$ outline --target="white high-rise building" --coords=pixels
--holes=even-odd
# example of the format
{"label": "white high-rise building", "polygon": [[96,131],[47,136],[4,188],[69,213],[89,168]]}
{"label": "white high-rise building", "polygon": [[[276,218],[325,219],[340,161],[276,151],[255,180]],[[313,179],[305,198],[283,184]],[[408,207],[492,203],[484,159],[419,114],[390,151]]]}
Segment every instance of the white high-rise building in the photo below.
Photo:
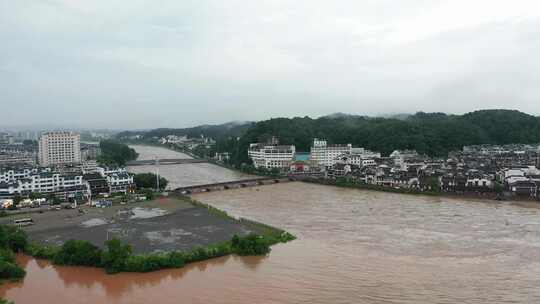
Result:
{"label": "white high-rise building", "polygon": [[80,134],[69,132],[48,132],[43,134],[42,134],[39,140],[39,162],[41,166],[48,166],[61,164],[80,163],[81,161]]}
{"label": "white high-rise building", "polygon": [[322,140],[315,138],[312,145],[311,150],[311,160],[316,164],[321,167],[329,167],[334,165],[337,161],[339,156],[346,154],[351,154],[353,149],[352,144],[342,145],[327,145],[327,140]]}

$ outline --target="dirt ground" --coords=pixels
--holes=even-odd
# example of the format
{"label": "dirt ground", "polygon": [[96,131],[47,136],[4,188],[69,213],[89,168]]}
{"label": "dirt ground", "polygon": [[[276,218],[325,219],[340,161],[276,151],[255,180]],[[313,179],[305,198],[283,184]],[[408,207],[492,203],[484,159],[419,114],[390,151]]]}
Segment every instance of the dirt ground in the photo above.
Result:
{"label": "dirt ground", "polygon": [[163,198],[152,201],[135,203],[126,205],[116,205],[107,208],[81,207],[84,213],[74,209],[13,216],[0,219],[0,224],[11,224],[15,218],[32,218],[36,224],[24,228],[28,233],[31,240],[44,244],[60,245],[70,239],[80,239],[89,241],[98,246],[103,247],[105,241],[114,237],[119,238],[132,246],[135,253],[146,253],[176,250],[185,250],[218,242],[228,240],[235,234],[244,235],[254,231],[246,225],[235,220],[211,213],[205,207],[195,206],[186,201],[173,198]]}

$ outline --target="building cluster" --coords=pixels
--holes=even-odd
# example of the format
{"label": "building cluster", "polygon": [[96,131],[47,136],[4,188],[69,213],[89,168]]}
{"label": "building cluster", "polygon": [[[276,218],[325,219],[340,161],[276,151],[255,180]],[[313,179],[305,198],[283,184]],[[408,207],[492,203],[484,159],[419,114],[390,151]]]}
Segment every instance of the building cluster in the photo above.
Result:
{"label": "building cluster", "polygon": [[53,196],[65,201],[76,200],[80,201],[89,199],[91,196],[108,195],[114,193],[128,193],[134,191],[134,183],[133,176],[126,172],[125,168],[109,168],[97,167],[95,172],[83,172],[81,168],[79,171],[66,173],[56,169],[55,167],[40,167],[23,165],[16,167],[0,167],[0,198],[26,197],[33,193],[37,193],[49,197]]}
{"label": "building cluster", "polygon": [[19,150],[13,149],[0,149],[0,166],[5,165],[23,163],[32,165],[36,163],[36,153],[32,151]]}
{"label": "building cluster", "polygon": [[159,139],[160,144],[171,144],[187,149],[192,150],[202,145],[208,148],[216,142],[212,139],[202,135],[199,137],[191,138],[186,135],[181,136],[173,135],[169,135]]}
{"label": "building cluster", "polygon": [[[38,141],[37,149],[31,146],[12,144],[5,146],[0,146],[0,198],[10,198],[18,196],[25,197],[33,193],[56,197],[62,200],[84,200],[93,196],[132,192],[134,188],[133,176],[127,173],[124,168],[111,168],[99,167],[96,160],[100,153],[99,145],[90,144],[81,144],[79,134],[71,132],[47,132],[42,134]],[[37,158],[39,166],[35,164]]]}
{"label": "building cluster", "polygon": [[[33,165],[38,164],[45,167],[50,166],[72,164],[79,164],[82,162],[90,160],[96,160],[101,153],[101,150],[98,144],[81,143],[79,134],[71,132],[46,132],[41,135],[36,143],[25,144],[21,142],[14,142],[10,140],[3,143],[0,139],[0,165],[6,166],[7,165],[26,164]],[[0,138],[5,137],[7,133],[0,133]]]}
{"label": "building cluster", "polygon": [[411,189],[419,191],[440,191],[458,193],[503,193],[540,198],[540,145],[521,145],[517,144],[500,146],[492,145],[465,146],[463,150],[450,153],[447,158],[431,158],[420,154],[413,150],[396,150],[387,156],[348,144],[330,145],[323,139],[314,139],[309,152],[297,152],[294,145],[279,145],[277,138],[273,138],[268,143],[254,143],[249,146],[248,154],[256,168],[278,169],[291,175],[321,177],[329,179],[346,178],[360,183],[400,189]]}
{"label": "building cluster", "polygon": [[7,145],[5,144],[10,145],[15,143],[14,136],[8,133],[2,132],[0,132],[0,144]]}

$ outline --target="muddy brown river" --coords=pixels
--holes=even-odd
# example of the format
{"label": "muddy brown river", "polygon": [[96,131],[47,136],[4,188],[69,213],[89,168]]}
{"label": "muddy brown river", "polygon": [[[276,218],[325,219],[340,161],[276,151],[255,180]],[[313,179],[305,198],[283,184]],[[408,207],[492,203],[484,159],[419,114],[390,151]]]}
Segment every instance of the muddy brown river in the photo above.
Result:
{"label": "muddy brown river", "polygon": [[[255,176],[245,174],[240,172],[234,171],[209,163],[197,163],[195,164],[185,164],[163,165],[158,166],[152,165],[138,166],[128,167],[128,171],[132,173],[145,173],[149,172],[154,173],[158,172],[163,177],[167,179],[169,183],[167,189],[175,189],[181,187],[196,185],[216,183],[254,178]],[[139,155],[138,160],[152,160],[156,158],[161,159],[182,159],[191,158],[189,155],[161,147],[137,145],[131,145],[130,147],[135,149]]]}
{"label": "muddy brown river", "polygon": [[28,273],[23,282],[0,285],[0,296],[23,303],[397,303],[540,303],[540,209],[533,206],[525,207],[502,203],[403,195],[347,189],[301,183],[287,183],[274,185],[200,194],[195,198],[227,211],[232,215],[246,217],[283,228],[298,236],[294,242],[273,246],[270,256],[243,258],[230,256],[188,266],[182,269],[143,274],[107,275],[97,269],[53,266],[46,262],[19,256]]}

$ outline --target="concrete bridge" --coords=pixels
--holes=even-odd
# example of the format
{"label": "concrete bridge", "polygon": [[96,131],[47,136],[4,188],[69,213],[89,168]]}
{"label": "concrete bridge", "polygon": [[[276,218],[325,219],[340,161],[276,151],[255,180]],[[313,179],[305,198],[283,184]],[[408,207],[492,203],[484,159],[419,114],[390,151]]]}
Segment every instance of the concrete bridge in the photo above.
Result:
{"label": "concrete bridge", "polygon": [[130,161],[125,164],[128,166],[135,166],[154,165],[158,164],[159,165],[163,165],[184,164],[205,163],[207,163],[207,161],[203,159],[159,159],[157,160],[140,160]]}
{"label": "concrete bridge", "polygon": [[241,188],[259,186],[280,183],[294,181],[294,178],[254,178],[256,179],[251,179],[235,181],[219,183],[201,185],[197,185],[185,187],[181,187],[174,190],[178,194],[186,195],[204,192],[219,191]]}

